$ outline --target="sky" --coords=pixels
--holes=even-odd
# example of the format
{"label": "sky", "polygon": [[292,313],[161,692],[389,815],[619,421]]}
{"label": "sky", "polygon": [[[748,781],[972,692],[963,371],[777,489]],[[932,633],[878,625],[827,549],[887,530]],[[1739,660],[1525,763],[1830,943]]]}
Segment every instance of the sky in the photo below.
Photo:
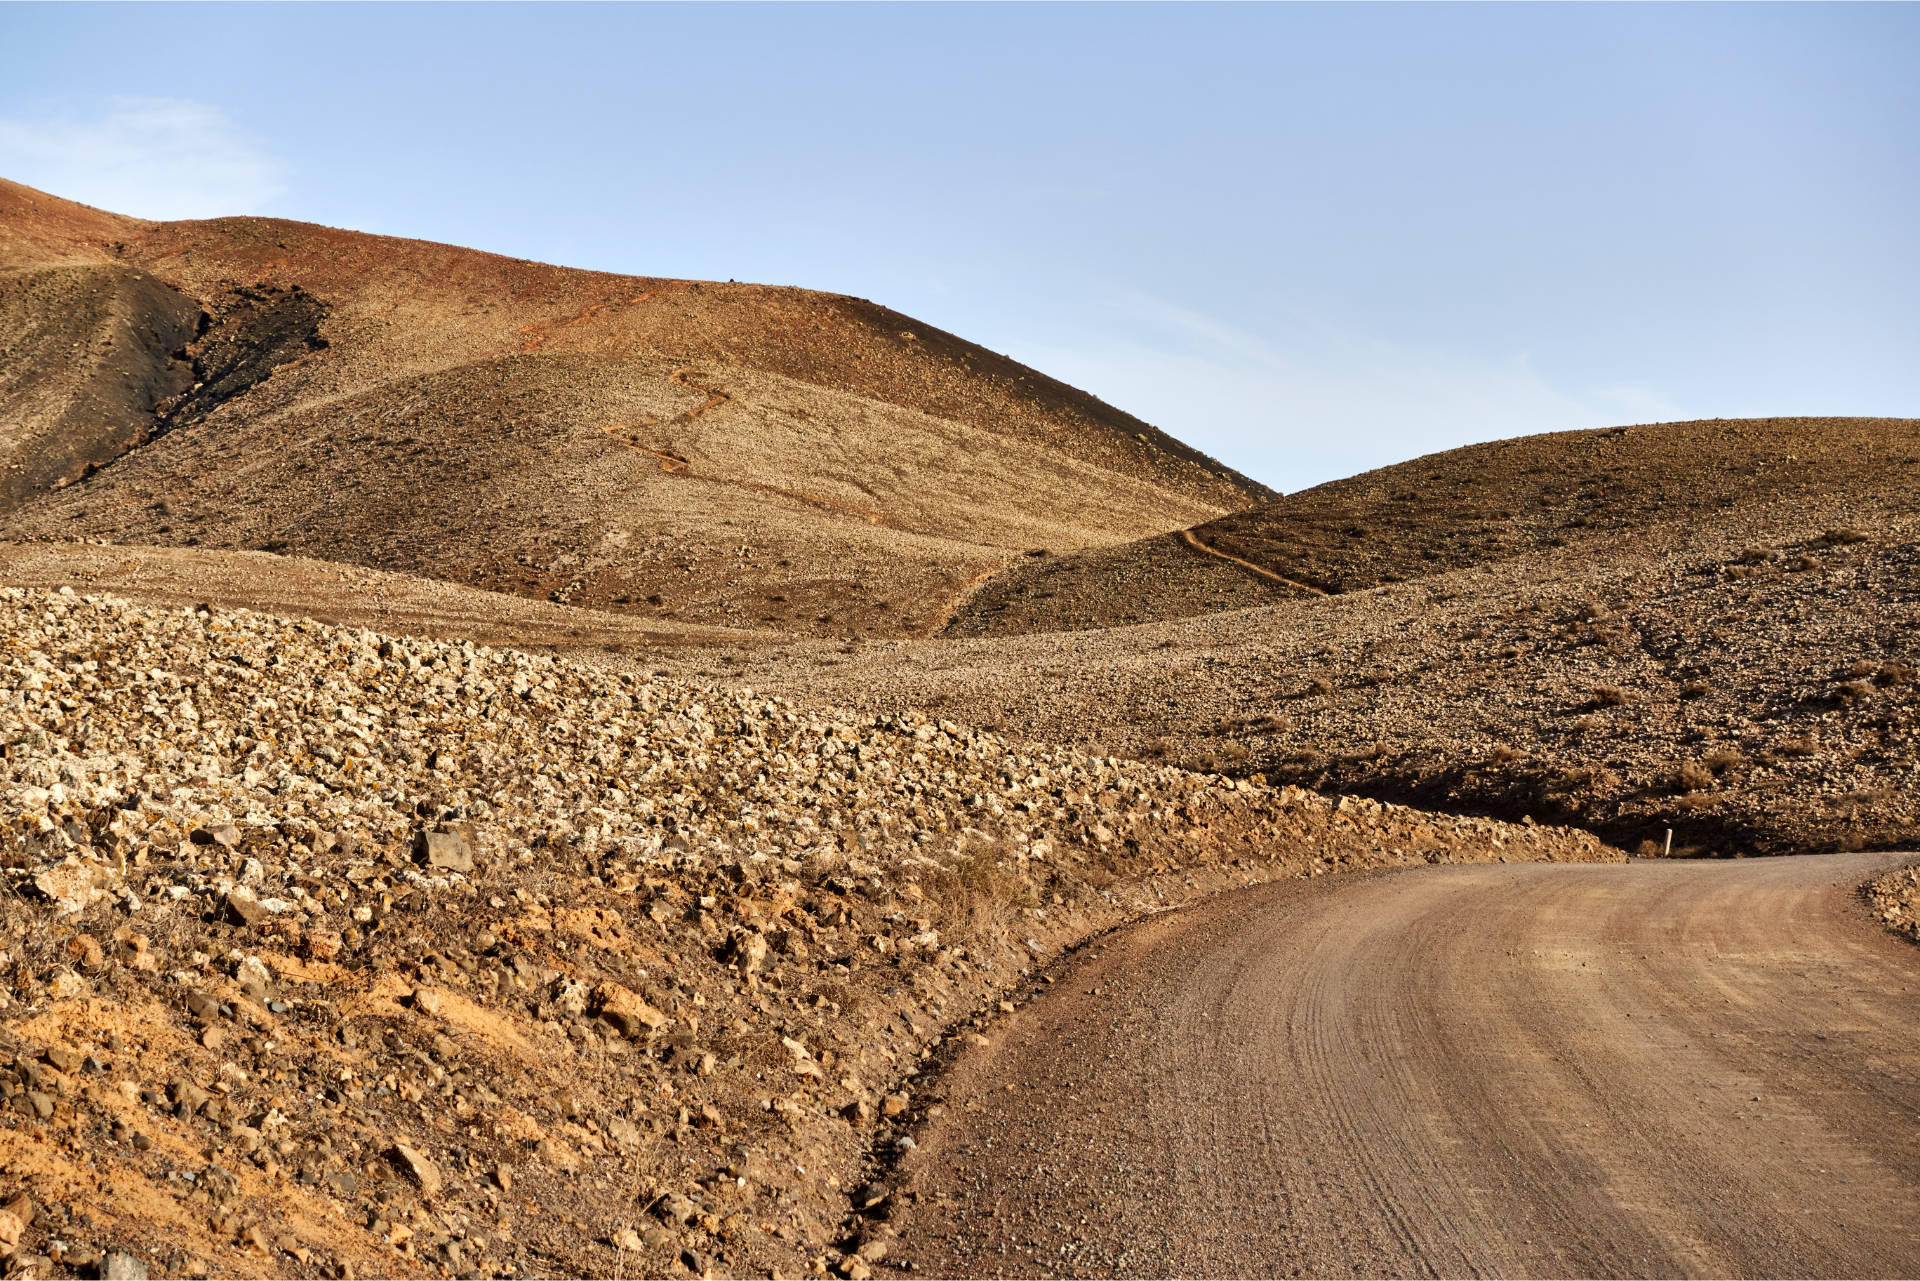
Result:
{"label": "sky", "polygon": [[540,5],[163,5],[0,5],[0,175],[108,209],[157,219],[258,213],[454,243],[582,268],[806,286],[874,299],[1079,385],[1276,487],[1291,490],[1439,449],[1531,432],[1689,418],[1822,414],[1920,416],[1920,5],[1906,5]]}

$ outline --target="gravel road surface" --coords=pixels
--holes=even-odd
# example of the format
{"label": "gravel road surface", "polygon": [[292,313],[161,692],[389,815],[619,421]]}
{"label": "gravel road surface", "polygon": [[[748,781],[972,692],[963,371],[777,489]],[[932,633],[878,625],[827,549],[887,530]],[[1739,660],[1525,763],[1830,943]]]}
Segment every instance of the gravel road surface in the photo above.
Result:
{"label": "gravel road surface", "polygon": [[883,1258],[922,1275],[1916,1275],[1920,1260],[1920,951],[1871,923],[1854,887],[1902,858],[1867,854],[1727,862],[1443,867],[1251,889],[1110,937],[1055,970],[1054,983],[953,1064],[896,1179],[891,1218],[875,1235],[899,1234]]}

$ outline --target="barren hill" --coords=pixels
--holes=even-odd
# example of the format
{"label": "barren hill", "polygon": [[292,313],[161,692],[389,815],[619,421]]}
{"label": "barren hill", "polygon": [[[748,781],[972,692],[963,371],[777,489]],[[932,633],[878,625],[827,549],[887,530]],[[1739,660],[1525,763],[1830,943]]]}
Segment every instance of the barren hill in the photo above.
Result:
{"label": "barren hill", "polygon": [[1673,520],[1380,587],[1127,627],[864,647],[800,662],[768,652],[741,651],[740,678],[878,710],[919,707],[1040,740],[1447,810],[1578,824],[1630,850],[1673,831],[1675,852],[1737,854],[1911,847],[1920,837],[1914,782],[1920,759],[1920,534],[1910,500],[1885,494],[1815,496],[1737,506],[1709,521]]}
{"label": "barren hill", "polygon": [[1740,507],[1794,498],[1911,496],[1920,491],[1920,419],[1776,418],[1682,422],[1534,435],[1447,451],[1323,485],[1208,521],[1189,531],[1153,536],[1133,544],[1028,560],[985,583],[955,616],[948,635],[997,635],[1097,627],[1191,616],[1296,598],[1347,593],[1485,564],[1671,521],[1718,521]]}
{"label": "barren hill", "polygon": [[280,550],[653,617],[833,634],[904,634],[939,626],[968,585],[1026,551],[1117,543],[1213,517],[1271,492],[1106,404],[1014,362],[864,300],[787,288],[629,277],[559,268],[457,248],[253,217],[159,224],[125,219],[0,182],[0,413],[12,537]]}

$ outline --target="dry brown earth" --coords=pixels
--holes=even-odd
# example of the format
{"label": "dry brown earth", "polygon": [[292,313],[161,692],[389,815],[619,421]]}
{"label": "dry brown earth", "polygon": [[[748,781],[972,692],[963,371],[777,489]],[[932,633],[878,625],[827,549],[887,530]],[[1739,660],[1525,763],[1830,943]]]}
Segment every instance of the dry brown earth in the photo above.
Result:
{"label": "dry brown earth", "polygon": [[[1742,508],[1784,502],[1911,502],[1920,491],[1920,419],[1780,418],[1683,422],[1542,434],[1447,451],[1319,486],[1201,524],[1181,540],[1160,535],[1129,546],[1089,550],[1008,570],[977,591],[947,629],[952,636],[998,635],[1099,627],[1183,617],[1320,593],[1345,593],[1508,560],[1521,555],[1680,522],[1723,526],[1740,522]],[[1236,585],[1226,571],[1237,564],[1243,570]]]}
{"label": "dry brown earth", "polygon": [[1783,852],[1909,846],[1920,839],[1920,648],[1920,536],[1905,505],[1823,499],[1745,506],[1715,523],[1675,522],[1380,588],[1136,627],[863,648],[853,653],[741,654],[744,678],[872,709],[922,707],[1031,738],[1445,809],[1581,824],[1632,850],[1673,830],[1675,853]]}
{"label": "dry brown earth", "polygon": [[[1271,493],[1135,419],[1023,366],[867,301],[786,288],[628,277],[558,268],[455,248],[259,218],[156,224],[116,217],[0,182],[0,315],[12,323],[0,396],[17,484],[10,536],[285,551],[649,617],[831,634],[903,635],[936,628],[973,583],[1027,550],[1121,542],[1216,515]],[[198,336],[178,351],[183,318]]]}
{"label": "dry brown earth", "polygon": [[869,1151],[890,1144],[924,1058],[1038,963],[1101,929],[1232,886],[1341,870],[1464,859],[1617,858],[1586,833],[1447,818],[1035,747],[920,717],[857,717],[711,684],[649,679],[546,657],[217,609],[150,611],[108,597],[0,591],[0,798],[9,817],[0,851],[0,1242],[20,1275],[87,1274],[120,1249],[169,1274],[240,1276],[815,1273],[840,1266],[843,1224]]}

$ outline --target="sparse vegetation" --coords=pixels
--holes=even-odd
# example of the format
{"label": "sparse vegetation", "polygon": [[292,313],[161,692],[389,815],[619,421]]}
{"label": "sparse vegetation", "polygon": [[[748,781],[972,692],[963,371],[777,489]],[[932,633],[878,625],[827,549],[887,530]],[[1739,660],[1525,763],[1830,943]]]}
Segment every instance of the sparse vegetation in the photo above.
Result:
{"label": "sparse vegetation", "polygon": [[1681,764],[1674,772],[1672,782],[1673,790],[1684,793],[1696,792],[1711,787],[1715,781],[1714,771],[1706,764],[1689,761]]}

